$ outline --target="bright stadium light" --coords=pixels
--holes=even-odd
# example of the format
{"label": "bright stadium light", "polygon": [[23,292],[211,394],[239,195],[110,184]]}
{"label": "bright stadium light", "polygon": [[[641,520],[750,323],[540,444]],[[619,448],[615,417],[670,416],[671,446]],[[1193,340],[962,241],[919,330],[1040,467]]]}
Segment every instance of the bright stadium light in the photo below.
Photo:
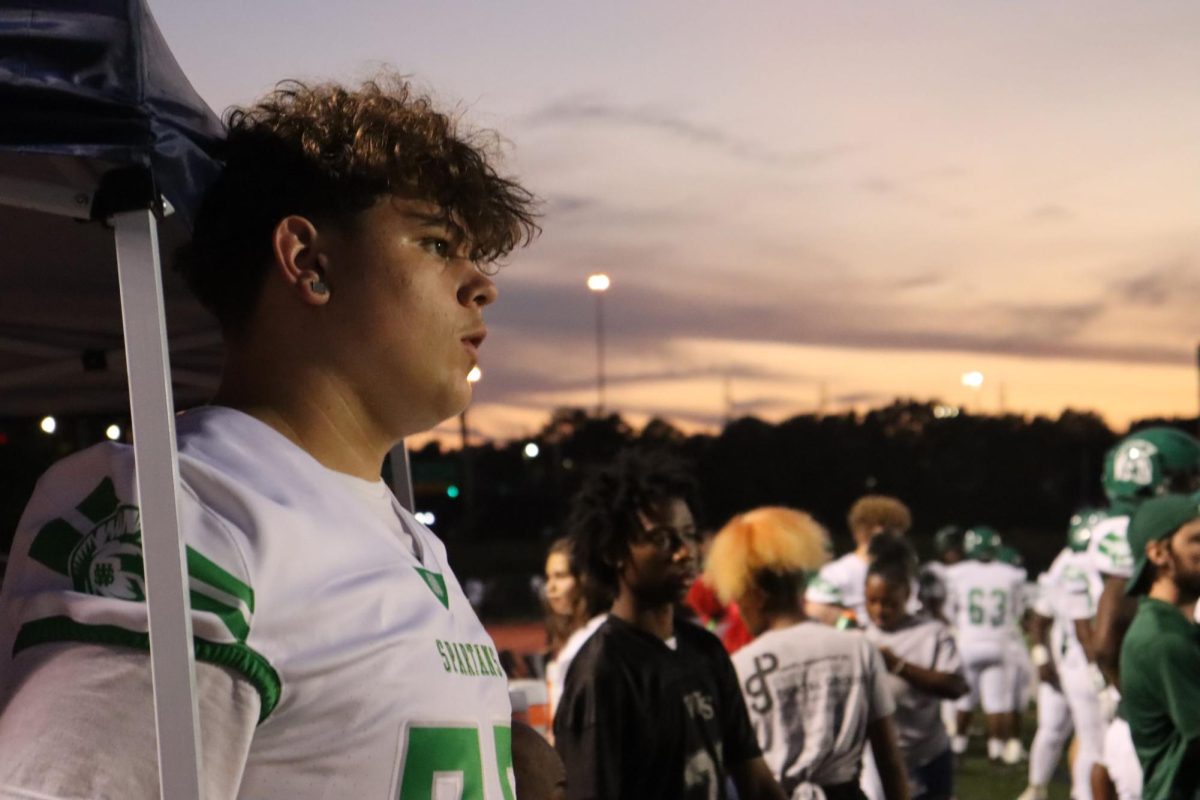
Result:
{"label": "bright stadium light", "polygon": [[532,459],[537,458],[540,453],[540,448],[535,442],[530,442],[525,445],[523,452],[526,458]]}
{"label": "bright stadium light", "polygon": [[587,278],[587,287],[594,295],[596,299],[596,342],[597,364],[597,416],[603,416],[605,404],[604,342],[603,303],[603,298],[611,283],[609,276],[603,273],[594,273]]}
{"label": "bright stadium light", "polygon": [[417,521],[426,526],[433,526],[436,522],[436,515],[432,512],[418,511],[414,516],[416,517]]}
{"label": "bright stadium light", "polygon": [[41,419],[39,426],[42,431],[47,434],[53,434],[57,428],[57,422],[54,416],[47,415]]}
{"label": "bright stadium light", "polygon": [[106,438],[113,441],[119,440],[122,432],[120,427],[115,424],[111,424],[106,428],[105,433]]}
{"label": "bright stadium light", "polygon": [[962,374],[961,381],[963,385],[972,388],[980,388],[984,382],[984,376],[982,372],[978,371],[970,371]]}
{"label": "bright stadium light", "polygon": [[603,273],[590,274],[587,280],[587,288],[594,292],[603,292],[609,289],[611,284],[609,276]]}

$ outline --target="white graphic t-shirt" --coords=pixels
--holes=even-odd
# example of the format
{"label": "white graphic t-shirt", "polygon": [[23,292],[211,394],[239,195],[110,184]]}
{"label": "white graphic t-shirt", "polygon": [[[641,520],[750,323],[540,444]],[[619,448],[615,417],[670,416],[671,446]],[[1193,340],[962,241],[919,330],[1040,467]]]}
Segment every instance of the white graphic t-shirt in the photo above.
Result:
{"label": "white graphic t-shirt", "polygon": [[[510,707],[506,679],[493,645],[448,566],[444,545],[396,502],[384,485],[330,471],[273,429],[235,410],[210,406],[178,417],[181,529],[186,543],[196,660],[221,665],[253,684],[260,698],[260,720],[249,747],[238,796],[295,798],[435,796],[452,785],[464,797],[512,800]],[[76,642],[145,650],[148,642],[140,527],[131,448],[103,443],[58,463],[42,477],[21,521],[0,603],[0,671],[46,643]]]}
{"label": "white graphic t-shirt", "polygon": [[789,797],[801,782],[827,786],[857,781],[869,722],[894,714],[895,706],[884,679],[886,671],[880,652],[858,631],[841,631],[813,622],[804,622],[788,628],[766,632],[731,656],[764,758]]}

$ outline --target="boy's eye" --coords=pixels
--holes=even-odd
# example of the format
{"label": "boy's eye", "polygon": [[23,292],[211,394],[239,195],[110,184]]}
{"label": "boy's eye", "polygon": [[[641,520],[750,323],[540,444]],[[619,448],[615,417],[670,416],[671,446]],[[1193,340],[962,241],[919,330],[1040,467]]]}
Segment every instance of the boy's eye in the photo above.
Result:
{"label": "boy's eye", "polygon": [[449,258],[452,251],[451,244],[445,239],[433,237],[421,240],[421,245],[426,251],[441,258]]}

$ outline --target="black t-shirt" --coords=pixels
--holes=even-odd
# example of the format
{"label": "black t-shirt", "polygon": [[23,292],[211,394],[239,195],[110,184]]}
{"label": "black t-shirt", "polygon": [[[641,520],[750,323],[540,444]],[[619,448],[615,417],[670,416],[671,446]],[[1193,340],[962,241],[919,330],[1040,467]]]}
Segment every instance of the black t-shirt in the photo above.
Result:
{"label": "black t-shirt", "polygon": [[728,768],[761,755],[731,661],[717,637],[690,623],[675,622],[675,650],[656,637],[612,616],[583,645],[571,664],[554,721],[555,742],[566,766],[569,800],[615,799],[620,800],[726,799],[725,778]]}

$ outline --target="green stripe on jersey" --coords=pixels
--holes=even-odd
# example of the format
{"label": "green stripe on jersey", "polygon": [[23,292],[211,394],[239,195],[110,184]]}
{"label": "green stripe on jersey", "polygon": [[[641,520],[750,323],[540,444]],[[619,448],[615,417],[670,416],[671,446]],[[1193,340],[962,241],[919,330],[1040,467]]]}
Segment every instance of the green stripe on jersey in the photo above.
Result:
{"label": "green stripe on jersey", "polygon": [[188,572],[189,576],[245,603],[250,612],[254,612],[254,593],[250,586],[246,584],[188,545],[186,551]]}
{"label": "green stripe on jersey", "polygon": [[[64,615],[36,620],[23,625],[17,635],[13,648],[13,656],[26,649],[40,644],[55,643],[75,643],[116,645],[149,651],[149,635],[112,625],[90,625],[77,622]],[[197,660],[231,669],[246,678],[260,694],[260,725],[278,705],[282,688],[278,673],[264,656],[244,644],[225,644],[194,638],[194,653]]]}

